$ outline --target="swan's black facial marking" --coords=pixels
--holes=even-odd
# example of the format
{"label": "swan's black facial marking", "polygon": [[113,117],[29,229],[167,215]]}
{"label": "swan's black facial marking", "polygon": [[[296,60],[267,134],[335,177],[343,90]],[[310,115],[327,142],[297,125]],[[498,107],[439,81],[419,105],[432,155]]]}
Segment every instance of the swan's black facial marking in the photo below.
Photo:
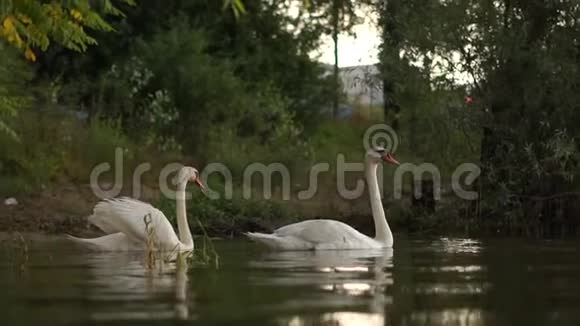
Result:
{"label": "swan's black facial marking", "polygon": [[382,155],[383,154],[385,154],[385,149],[383,148],[375,148],[375,150],[374,148],[375,152]]}

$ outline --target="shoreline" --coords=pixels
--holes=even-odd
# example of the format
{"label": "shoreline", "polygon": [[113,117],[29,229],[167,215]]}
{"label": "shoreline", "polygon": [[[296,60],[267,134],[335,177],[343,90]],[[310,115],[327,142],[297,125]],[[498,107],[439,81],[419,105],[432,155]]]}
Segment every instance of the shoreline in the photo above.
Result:
{"label": "shoreline", "polygon": [[[77,184],[69,182],[52,184],[39,191],[30,193],[13,196],[17,201],[17,205],[7,205],[3,202],[10,197],[0,198],[0,232],[9,232],[51,234],[70,234],[82,237],[94,237],[103,235],[102,231],[88,223],[87,219],[92,212],[93,208],[101,199],[95,196],[89,184]],[[197,233],[202,233],[197,221],[203,224],[203,228],[212,237],[235,238],[248,231],[269,232],[280,226],[300,221],[300,219],[287,217],[282,217],[274,219],[257,216],[250,218],[222,218],[208,219],[190,218],[190,228]],[[346,215],[338,220],[349,219],[349,223],[361,230],[366,231],[367,225],[372,225],[371,216],[355,216],[351,218]],[[140,200],[151,204],[155,206],[159,199],[159,193],[153,189],[144,187]],[[305,219],[325,217],[316,215],[304,215]],[[130,193],[121,193],[121,197]]]}
{"label": "shoreline", "polygon": [[[31,233],[49,235],[69,234],[81,237],[97,237],[103,235],[102,231],[88,223],[87,218],[92,212],[93,208],[101,199],[95,196],[89,184],[77,184],[70,182],[62,182],[52,184],[36,192],[13,196],[19,203],[15,205],[5,205],[5,198],[0,198],[0,232],[9,233]],[[199,236],[203,232],[198,224],[198,220],[210,237],[227,238],[239,238],[243,232],[251,231],[258,232],[269,232],[281,226],[307,219],[328,218],[344,222],[365,234],[370,235],[374,234],[374,227],[371,216],[361,211],[357,214],[351,209],[343,209],[336,211],[344,213],[330,216],[322,211],[315,211],[315,208],[309,207],[305,210],[313,214],[300,214],[301,218],[294,216],[272,218],[258,215],[252,215],[239,218],[232,216],[226,216],[203,218],[196,216],[190,219],[190,227],[193,233]],[[500,238],[545,239],[578,239],[578,236],[569,235],[562,237],[547,236],[541,237],[531,237],[524,234],[510,234],[490,232],[479,232],[456,226],[448,230],[444,227],[413,230],[410,226],[408,221],[394,215],[389,220],[394,233],[405,234],[425,239],[437,237],[453,237],[477,239]],[[156,205],[159,199],[159,193],[153,189],[146,187],[143,192],[140,200]],[[417,216],[419,222],[426,218]]]}
{"label": "shoreline", "polygon": [[92,208],[98,201],[88,186],[68,184],[53,185],[37,192],[21,195],[13,197],[19,202],[15,205],[5,205],[4,197],[0,203],[0,232],[40,233],[46,234],[72,233],[83,236],[92,236],[100,233],[89,227],[86,218],[90,215]]}

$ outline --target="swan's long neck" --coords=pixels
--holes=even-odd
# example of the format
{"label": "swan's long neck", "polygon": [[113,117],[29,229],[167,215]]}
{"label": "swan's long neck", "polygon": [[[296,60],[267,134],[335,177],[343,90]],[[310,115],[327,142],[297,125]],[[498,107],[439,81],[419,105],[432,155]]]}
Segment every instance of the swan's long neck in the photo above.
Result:
{"label": "swan's long neck", "polygon": [[377,176],[377,168],[378,164],[367,159],[366,164],[366,177],[368,186],[371,208],[374,221],[376,234],[375,239],[383,244],[387,247],[392,247],[393,243],[393,238],[392,233],[386,219],[384,210],[382,205]]}
{"label": "swan's long neck", "polygon": [[178,188],[176,194],[176,213],[178,230],[179,234],[179,238],[181,242],[184,246],[193,248],[193,240],[191,232],[188,223],[186,212],[186,190],[185,192],[187,182],[183,182],[178,185]]}

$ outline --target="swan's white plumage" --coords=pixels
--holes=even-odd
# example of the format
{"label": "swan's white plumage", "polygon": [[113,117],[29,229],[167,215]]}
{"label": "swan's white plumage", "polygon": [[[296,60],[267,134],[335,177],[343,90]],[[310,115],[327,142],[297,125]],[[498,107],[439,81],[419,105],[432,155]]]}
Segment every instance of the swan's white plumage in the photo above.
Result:
{"label": "swan's white plumage", "polygon": [[81,244],[90,249],[100,251],[140,251],[144,249],[143,244],[134,242],[128,238],[125,234],[119,232],[96,238],[90,239],[78,238],[70,235],[66,235],[69,239]]}
{"label": "swan's white plumage", "polygon": [[379,242],[361,233],[347,224],[334,220],[321,219],[317,220],[309,220],[285,226],[275,230],[272,234],[254,233],[247,233],[247,236],[254,240],[265,244],[270,247],[280,250],[322,250],[361,249],[383,248],[384,246]]}
{"label": "swan's white plumage", "polygon": [[181,252],[193,250],[194,246],[193,239],[187,221],[185,201],[185,188],[189,180],[195,181],[199,186],[203,187],[196,169],[189,167],[183,167],[179,172],[176,178],[177,183],[176,204],[176,215],[179,233],[178,237],[169,221],[162,212],[149,204],[141,201],[125,197],[114,199],[103,200],[94,207],[93,214],[88,218],[89,222],[108,234],[102,237],[91,239],[85,239],[69,236],[70,239],[89,248],[108,251],[144,250],[149,249],[168,252]]}
{"label": "swan's white plumage", "polygon": [[249,238],[262,243],[275,250],[341,250],[372,249],[393,248],[393,238],[382,206],[376,172],[378,164],[383,160],[395,164],[399,163],[388,153],[384,154],[384,150],[368,150],[366,157],[366,175],[373,218],[375,224],[376,238],[371,238],[361,233],[347,224],[333,220],[309,220],[292,224],[276,229],[272,234],[256,233],[245,233]]}
{"label": "swan's white plumage", "polygon": [[[166,251],[174,250],[180,246],[180,242],[171,224],[162,212],[149,204],[133,199],[124,197],[116,199],[102,201],[96,205],[93,211],[93,215],[89,217],[89,222],[108,234],[123,233],[131,242],[145,244],[149,237],[147,229],[153,230],[155,237],[155,244],[159,250]],[[149,227],[145,222],[147,218]]]}

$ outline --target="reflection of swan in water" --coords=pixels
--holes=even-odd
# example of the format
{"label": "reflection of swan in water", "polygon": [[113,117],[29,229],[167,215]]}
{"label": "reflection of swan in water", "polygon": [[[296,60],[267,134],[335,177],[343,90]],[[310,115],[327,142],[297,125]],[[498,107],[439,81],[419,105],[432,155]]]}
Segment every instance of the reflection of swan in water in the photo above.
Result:
{"label": "reflection of swan in water", "polygon": [[254,268],[271,268],[291,271],[275,279],[276,285],[313,285],[322,290],[339,295],[348,305],[353,304],[367,303],[369,312],[343,311],[330,312],[312,316],[294,316],[279,319],[279,324],[297,326],[322,323],[336,325],[385,325],[385,306],[392,303],[392,299],[386,293],[386,288],[394,283],[391,271],[393,266],[393,249],[385,250],[343,251],[281,252],[271,252],[264,255],[260,261],[254,261],[250,263]]}
{"label": "reflection of swan in water", "polygon": [[[183,258],[148,270],[143,254],[136,253],[118,254],[103,253],[88,256],[88,263],[93,279],[89,284],[90,288],[88,295],[89,299],[94,300],[98,302],[97,308],[93,314],[91,319],[102,320],[139,319],[168,319],[172,318],[183,319],[189,319],[189,310],[187,297],[188,269],[187,263]],[[109,306],[108,302],[114,304]],[[125,303],[119,305],[121,301]],[[106,309],[97,309],[102,307]]]}

